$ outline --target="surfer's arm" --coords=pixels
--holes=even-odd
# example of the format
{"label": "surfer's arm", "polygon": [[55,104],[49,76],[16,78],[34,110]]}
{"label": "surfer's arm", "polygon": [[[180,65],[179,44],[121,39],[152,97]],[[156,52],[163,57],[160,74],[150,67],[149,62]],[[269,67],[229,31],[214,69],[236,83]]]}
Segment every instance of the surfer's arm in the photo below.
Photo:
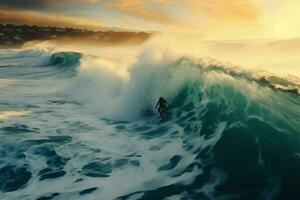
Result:
{"label": "surfer's arm", "polygon": [[156,110],[160,102],[158,101],[155,107]]}

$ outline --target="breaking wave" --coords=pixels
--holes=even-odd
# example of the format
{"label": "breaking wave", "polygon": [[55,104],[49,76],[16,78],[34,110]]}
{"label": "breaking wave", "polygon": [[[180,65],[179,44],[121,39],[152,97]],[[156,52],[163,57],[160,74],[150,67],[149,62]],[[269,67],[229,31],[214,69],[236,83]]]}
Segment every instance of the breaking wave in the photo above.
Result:
{"label": "breaking wave", "polygon": [[[300,142],[299,125],[300,114],[299,85],[297,77],[281,77],[259,72],[247,71],[210,60],[201,60],[193,58],[173,56],[166,52],[145,52],[139,55],[135,64],[122,68],[113,61],[101,57],[97,58],[72,52],[58,52],[42,50],[10,51],[0,52],[1,68],[1,79],[26,80],[23,84],[4,86],[3,98],[12,98],[11,102],[0,101],[3,108],[13,108],[31,112],[8,120],[2,120],[0,133],[3,137],[1,141],[0,184],[4,199],[94,199],[204,199],[297,199],[299,195]],[[169,103],[169,110],[165,120],[159,120],[157,114],[153,110],[159,96],[165,97]],[[24,100],[20,102],[20,96],[27,96]]]}

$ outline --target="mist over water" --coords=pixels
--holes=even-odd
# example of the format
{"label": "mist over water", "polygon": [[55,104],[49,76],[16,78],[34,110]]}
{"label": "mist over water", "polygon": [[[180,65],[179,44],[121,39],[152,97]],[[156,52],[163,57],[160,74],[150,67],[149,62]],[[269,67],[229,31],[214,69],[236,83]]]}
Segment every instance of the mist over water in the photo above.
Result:
{"label": "mist over water", "polygon": [[[295,199],[299,198],[300,176],[300,124],[299,76],[293,72],[297,69],[286,67],[285,73],[281,70],[273,70],[268,66],[249,67],[246,60],[234,63],[239,57],[230,59],[235,53],[223,52],[224,42],[186,43],[186,47],[175,41],[176,37],[167,39],[155,38],[142,46],[116,47],[56,46],[46,42],[27,49],[0,51],[0,133],[1,137],[0,146],[0,199],[185,199]],[[160,120],[158,114],[154,109],[156,102],[161,95],[169,101],[169,109],[165,120]],[[243,44],[244,53],[255,45]],[[256,44],[264,49],[268,49],[268,42]],[[214,54],[208,48],[215,49]]]}

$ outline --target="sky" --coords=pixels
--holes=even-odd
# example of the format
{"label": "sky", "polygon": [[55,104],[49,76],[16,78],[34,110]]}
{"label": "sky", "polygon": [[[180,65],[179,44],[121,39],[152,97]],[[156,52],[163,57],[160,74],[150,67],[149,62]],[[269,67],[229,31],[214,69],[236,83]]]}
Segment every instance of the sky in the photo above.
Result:
{"label": "sky", "polygon": [[280,0],[0,0],[0,22],[5,23],[28,24],[33,24],[51,26],[67,26],[97,29],[108,27],[146,31],[159,31],[185,34],[186,33],[193,34],[200,38],[207,39],[243,39],[276,38],[291,38],[300,36],[300,0],[290,0],[286,1]]}

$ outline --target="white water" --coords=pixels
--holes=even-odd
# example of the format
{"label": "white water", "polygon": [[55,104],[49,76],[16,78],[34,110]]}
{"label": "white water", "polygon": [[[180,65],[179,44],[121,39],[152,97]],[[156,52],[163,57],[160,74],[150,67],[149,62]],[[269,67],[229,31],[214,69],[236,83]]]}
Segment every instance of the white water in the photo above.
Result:
{"label": "white water", "polygon": [[[210,63],[225,63],[206,58],[199,61],[196,54],[189,53],[194,49],[184,52],[179,46],[162,44],[155,40],[141,47],[122,48],[112,47],[101,48],[61,47],[49,48],[49,44],[40,44],[39,49],[22,51],[17,50],[1,52],[1,66],[10,65],[1,69],[1,91],[1,154],[3,158],[0,167],[10,166],[16,171],[24,168],[31,173],[31,177],[24,186],[12,191],[1,194],[1,199],[36,199],[40,197],[48,197],[60,193],[52,199],[113,199],[126,195],[130,195],[129,199],[137,199],[145,195],[146,191],[156,190],[174,184],[182,188],[195,185],[197,188],[167,197],[177,199],[181,197],[192,198],[193,193],[221,199],[228,198],[235,194],[215,194],[214,186],[224,182],[228,178],[220,167],[214,164],[214,157],[212,151],[222,137],[225,130],[234,127],[247,126],[247,122],[256,119],[262,122],[271,124],[277,130],[291,130],[288,135],[298,128],[299,107],[297,97],[278,94],[267,87],[262,87],[252,81],[246,81],[243,75],[239,78],[215,71],[205,71]],[[62,77],[60,73],[70,73],[47,65],[50,61],[52,53],[66,49],[83,53],[77,75],[73,77]],[[170,102],[179,103],[170,112],[170,120],[161,123],[153,109],[159,96],[163,96]],[[208,174],[209,178],[202,187],[194,183],[195,178]],[[177,100],[178,96],[187,85],[185,99]],[[46,175],[64,171],[64,175],[50,178]],[[228,68],[240,73],[246,68],[233,68],[229,64]],[[97,188],[89,194],[81,194],[85,189]],[[280,188],[281,181],[269,183],[276,188]],[[185,55],[197,58],[180,60]],[[230,121],[234,115],[241,116],[235,121]],[[214,165],[207,173],[206,166]],[[44,172],[45,168],[50,168],[53,172]],[[291,116],[290,120],[286,121],[286,116]],[[259,143],[259,136],[254,142]],[[259,162],[263,159],[259,154]],[[21,171],[18,176],[26,173]],[[268,114],[272,108],[272,115]],[[199,158],[200,153],[204,154]]]}

